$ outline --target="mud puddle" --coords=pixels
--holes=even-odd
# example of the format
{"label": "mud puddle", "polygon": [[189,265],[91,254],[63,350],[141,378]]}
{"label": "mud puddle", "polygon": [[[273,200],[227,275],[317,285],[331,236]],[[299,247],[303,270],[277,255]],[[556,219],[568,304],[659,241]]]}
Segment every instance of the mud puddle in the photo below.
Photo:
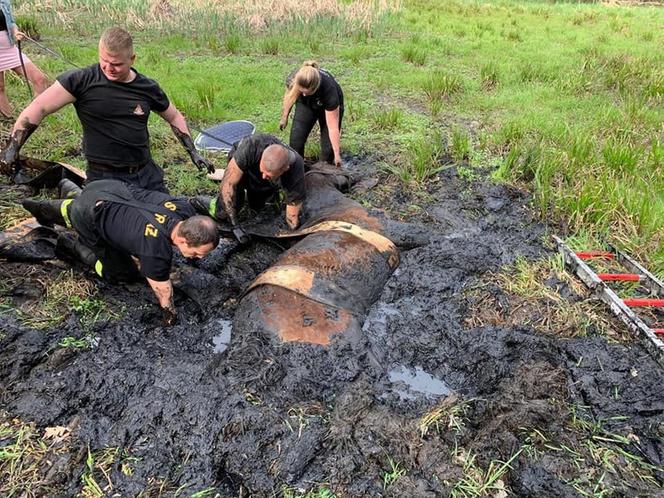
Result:
{"label": "mud puddle", "polygon": [[[465,294],[486,275],[521,258],[532,261],[547,255],[547,228],[530,217],[525,193],[503,186],[462,181],[452,168],[441,173],[423,210],[432,242],[401,253],[402,262],[368,312],[360,334],[341,336],[328,347],[299,343],[278,343],[233,318],[241,290],[281,254],[278,246],[257,242],[245,250],[223,247],[195,266],[179,261],[175,303],[182,312],[179,325],[163,330],[148,288],[102,286],[97,295],[112,299],[122,316],[85,326],[75,316],[42,331],[25,326],[14,312],[0,312],[0,407],[9,417],[35,423],[37,428],[71,427],[71,438],[57,457],[42,465],[36,496],[74,496],[83,490],[88,446],[95,459],[93,474],[106,496],[188,496],[201,491],[207,496],[292,496],[326,488],[341,496],[437,497],[442,496],[576,496],[605,490],[605,496],[656,496],[664,480],[664,373],[637,342],[612,342],[601,336],[562,338],[517,324],[467,326],[474,312]],[[95,337],[87,348],[61,347],[64,337]],[[12,272],[27,274],[42,265],[12,263]],[[480,494],[462,494],[459,485],[471,483]]]}

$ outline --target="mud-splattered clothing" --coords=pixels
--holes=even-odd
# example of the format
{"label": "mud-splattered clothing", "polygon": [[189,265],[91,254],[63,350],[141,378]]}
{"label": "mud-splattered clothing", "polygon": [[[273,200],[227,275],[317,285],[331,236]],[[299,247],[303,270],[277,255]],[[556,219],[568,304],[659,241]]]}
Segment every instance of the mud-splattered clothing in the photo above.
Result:
{"label": "mud-splattered clothing", "polygon": [[151,111],[164,112],[169,106],[169,101],[165,93],[155,81],[136,72],[136,76],[131,82],[125,83],[110,81],[104,74],[98,63],[85,68],[68,71],[57,77],[57,81],[76,98],[74,106],[83,127],[83,150],[88,162],[119,168],[141,167],[151,160],[149,145],[148,119]]}
{"label": "mud-splattered clothing", "polygon": [[[296,103],[289,141],[291,147],[302,156],[304,156],[304,149],[306,141],[315,123],[319,123],[321,138],[321,150],[320,159],[330,163],[334,163],[334,153],[329,136],[329,132],[325,112],[339,109],[339,130],[341,126],[344,110],[344,99],[341,87],[332,75],[324,69],[319,69],[321,80],[319,88],[310,96],[299,96]],[[296,70],[287,77],[286,86],[290,87]]]}
{"label": "mud-splattered clothing", "polygon": [[[233,158],[243,173],[241,186],[251,193],[264,194],[268,196],[274,193],[281,187],[285,192],[285,200],[287,204],[295,204],[303,201],[306,196],[304,180],[304,162],[302,157],[276,137],[268,134],[258,134],[244,138],[233,147],[229,153],[229,160]],[[262,155],[266,148],[274,144],[282,145],[288,149],[290,158],[290,168],[275,180],[263,180],[260,170],[260,163]]]}
{"label": "mud-splattered clothing", "polygon": [[[93,249],[106,269],[111,272],[118,271],[132,273],[125,267],[128,263],[136,269],[129,255],[139,258],[140,266],[140,274],[144,277],[157,281],[165,281],[169,278],[173,252],[170,234],[177,223],[196,214],[186,199],[174,197],[168,194],[141,189],[115,180],[102,180],[91,183],[71,205],[70,212],[71,223],[79,234],[83,243]],[[122,203],[130,202],[139,204],[142,209]]]}

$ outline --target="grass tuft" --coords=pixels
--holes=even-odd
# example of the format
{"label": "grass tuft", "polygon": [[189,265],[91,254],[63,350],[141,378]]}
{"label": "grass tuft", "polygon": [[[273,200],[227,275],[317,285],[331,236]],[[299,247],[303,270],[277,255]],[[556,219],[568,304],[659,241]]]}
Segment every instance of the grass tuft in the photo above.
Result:
{"label": "grass tuft", "polygon": [[422,48],[412,45],[410,45],[403,48],[401,53],[402,59],[406,62],[411,63],[418,66],[424,66],[426,59],[426,52]]}
{"label": "grass tuft", "polygon": [[500,78],[499,73],[498,66],[493,62],[488,62],[481,67],[480,72],[480,76],[483,88],[488,90],[494,88],[498,83]]}
{"label": "grass tuft", "polygon": [[228,53],[233,54],[238,54],[240,47],[242,38],[240,34],[236,32],[233,32],[226,35],[224,39],[224,45]]}
{"label": "grass tuft", "polygon": [[423,83],[422,87],[428,99],[431,101],[439,100],[443,98],[448,98],[455,94],[460,93],[463,89],[463,84],[462,79],[457,75],[438,70],[429,74]]}
{"label": "grass tuft", "polygon": [[460,162],[469,160],[472,151],[472,147],[469,135],[467,131],[459,127],[455,127],[452,131],[450,149],[450,154],[456,162]]}
{"label": "grass tuft", "polygon": [[260,43],[261,52],[268,55],[278,55],[280,51],[281,45],[281,39],[277,37],[273,36],[268,36],[270,37],[263,38]]}
{"label": "grass tuft", "polygon": [[377,112],[374,116],[374,124],[377,129],[385,131],[388,130],[392,130],[400,127],[404,120],[404,113],[400,108],[392,107],[387,109],[383,109]]}

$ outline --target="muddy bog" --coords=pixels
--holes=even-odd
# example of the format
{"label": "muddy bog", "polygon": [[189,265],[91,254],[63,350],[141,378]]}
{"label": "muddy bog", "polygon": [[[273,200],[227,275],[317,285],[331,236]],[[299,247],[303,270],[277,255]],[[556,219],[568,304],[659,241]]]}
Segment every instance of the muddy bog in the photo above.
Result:
{"label": "muddy bog", "polygon": [[[576,496],[659,496],[664,479],[664,373],[636,338],[626,335],[601,305],[579,325],[561,311],[592,299],[565,279],[537,278],[545,292],[536,300],[523,297],[495,276],[518,264],[527,265],[553,257],[552,229],[531,216],[528,194],[509,186],[462,179],[449,167],[431,185],[428,200],[417,215],[403,216],[410,199],[393,194],[384,212],[364,208],[376,194],[372,189],[341,194],[344,179],[328,175],[308,179],[319,192],[308,207],[308,220],[298,237],[281,237],[278,214],[256,223],[254,242],[245,248],[224,240],[213,253],[196,264],[180,259],[174,271],[179,324],[163,329],[152,293],[146,285],[113,286],[96,281],[85,270],[60,259],[48,241],[22,247],[28,256],[0,261],[0,408],[2,412],[1,452],[26,451],[21,465],[32,470],[32,490],[7,496],[269,496],[410,497],[473,496],[571,497]],[[54,302],[58,285],[84,285],[87,298],[66,305],[52,324],[37,321],[45,303]],[[600,333],[599,324],[617,332],[615,336]],[[44,444],[28,446],[26,433]],[[29,255],[51,250],[47,257],[30,259]],[[573,332],[555,333],[565,323]],[[17,187],[1,186],[0,196]]]}

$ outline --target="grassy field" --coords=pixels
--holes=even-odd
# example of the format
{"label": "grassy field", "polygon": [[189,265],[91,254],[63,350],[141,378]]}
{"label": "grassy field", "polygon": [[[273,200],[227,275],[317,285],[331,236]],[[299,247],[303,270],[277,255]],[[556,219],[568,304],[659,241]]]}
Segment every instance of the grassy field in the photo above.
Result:
{"label": "grassy field", "polygon": [[[41,9],[28,2],[15,2],[20,21],[68,60],[81,66],[95,62],[97,36],[103,27],[116,23],[128,26],[135,35],[138,70],[158,80],[189,121],[202,126],[233,119],[250,119],[262,131],[288,137],[277,129],[284,76],[306,59],[317,59],[337,76],[345,91],[347,106],[343,144],[345,154],[362,155],[377,163],[398,189],[422,186],[441,166],[441,157],[452,157],[470,179],[488,171],[498,181],[517,182],[534,190],[534,209],[560,223],[578,240],[609,240],[635,253],[661,275],[664,271],[664,84],[664,10],[658,7],[512,1],[491,2],[459,1],[354,2],[350,1],[279,2],[277,10],[269,2],[207,2],[115,0],[54,0]],[[72,109],[51,117],[32,138],[26,153],[82,165],[78,123]],[[155,157],[167,167],[167,180],[173,192],[211,191],[215,187],[197,175],[165,125],[156,117],[151,128]],[[26,50],[52,78],[70,65],[27,44]],[[18,108],[28,100],[27,89],[14,77],[8,82],[10,97]],[[317,154],[314,140],[307,154]]]}

